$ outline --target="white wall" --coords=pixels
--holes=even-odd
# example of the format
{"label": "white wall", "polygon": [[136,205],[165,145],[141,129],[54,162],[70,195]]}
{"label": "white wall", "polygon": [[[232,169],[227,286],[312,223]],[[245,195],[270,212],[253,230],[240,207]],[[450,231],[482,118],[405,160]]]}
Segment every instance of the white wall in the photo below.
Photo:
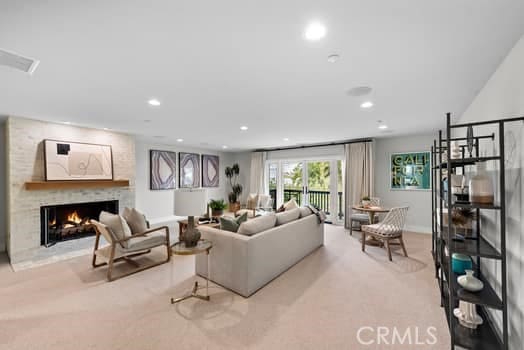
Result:
{"label": "white wall", "polygon": [[6,251],[6,230],[7,232],[6,213],[7,208],[6,204],[7,202],[6,193],[6,142],[5,133],[5,121],[0,121],[0,252]]}
{"label": "white wall", "polygon": [[[137,140],[135,145],[136,159],[136,207],[146,215],[150,219],[157,219],[174,215],[174,190],[150,190],[150,175],[149,152],[152,149],[179,152],[186,152],[204,154],[218,155],[220,159],[219,187],[215,188],[208,188],[208,199],[223,199],[227,201],[227,194],[229,191],[224,173],[224,168],[232,163],[232,157],[231,153],[214,151],[157,143],[153,143],[145,141]],[[177,183],[178,181],[178,153],[177,155]]]}
{"label": "white wall", "polygon": [[[524,341],[524,253],[524,189],[522,175],[522,170],[524,162],[524,131],[523,123],[506,124],[506,149],[514,145],[515,152],[506,159],[506,212],[508,272],[508,303],[510,330],[510,349],[521,349]],[[524,35],[495,72],[465,112],[460,118],[460,122],[488,120],[518,116],[524,116]],[[500,223],[496,216],[488,213],[482,219],[483,232],[487,234],[489,240],[498,246],[500,241],[498,234]],[[500,280],[500,265],[487,261],[483,264],[490,280]],[[498,148],[488,144],[482,149],[489,154],[497,154]],[[498,171],[492,173],[496,179]]]}
{"label": "white wall", "polygon": [[431,192],[423,190],[412,190],[408,191],[394,190],[390,190],[390,154],[398,152],[429,151],[435,137],[435,135],[415,135],[376,139],[375,144],[375,195],[381,199],[381,204],[388,207],[407,205],[409,208],[406,224],[406,230],[427,233],[431,233]]}

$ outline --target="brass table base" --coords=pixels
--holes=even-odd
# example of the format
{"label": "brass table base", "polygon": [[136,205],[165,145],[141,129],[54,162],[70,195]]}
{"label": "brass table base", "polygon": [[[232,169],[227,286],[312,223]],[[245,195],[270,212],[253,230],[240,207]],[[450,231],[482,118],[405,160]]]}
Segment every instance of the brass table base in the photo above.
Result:
{"label": "brass table base", "polygon": [[193,297],[199,299],[207,301],[211,300],[209,295],[202,295],[197,293],[198,287],[198,281],[195,281],[195,282],[192,292],[184,296],[174,299],[176,298],[171,298],[171,304],[174,304]]}

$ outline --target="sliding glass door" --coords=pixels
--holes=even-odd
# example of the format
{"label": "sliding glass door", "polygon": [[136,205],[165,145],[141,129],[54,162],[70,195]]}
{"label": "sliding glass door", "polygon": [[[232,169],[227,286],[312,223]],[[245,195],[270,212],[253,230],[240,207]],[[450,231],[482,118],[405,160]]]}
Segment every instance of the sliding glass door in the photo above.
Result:
{"label": "sliding glass door", "polygon": [[269,192],[274,199],[274,207],[277,208],[282,204],[294,198],[299,205],[312,205],[326,212],[330,221],[334,223],[341,223],[344,219],[342,171],[343,167],[342,160],[338,159],[325,160],[286,160],[268,161],[267,164]]}

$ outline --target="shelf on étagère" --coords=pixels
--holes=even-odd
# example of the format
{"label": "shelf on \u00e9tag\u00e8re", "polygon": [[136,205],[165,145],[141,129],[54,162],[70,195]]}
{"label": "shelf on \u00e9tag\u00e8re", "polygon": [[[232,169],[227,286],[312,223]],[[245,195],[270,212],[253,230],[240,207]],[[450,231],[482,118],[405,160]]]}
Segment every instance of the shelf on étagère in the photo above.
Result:
{"label": "shelf on \u00e9tag\u00e8re", "polygon": [[451,168],[457,167],[461,167],[464,166],[473,165],[478,162],[483,162],[495,160],[499,160],[501,156],[490,156],[488,157],[472,157],[455,159],[451,159],[451,160],[446,162],[442,162],[442,163],[433,167],[435,169],[444,168],[448,168],[448,163]]}
{"label": "shelf on \u00e9tag\u00e8re", "polygon": [[462,241],[456,241],[447,237],[443,234],[443,238],[446,242],[448,246],[450,253],[458,253],[467,255],[472,256],[477,256],[483,258],[500,260],[502,257],[501,253],[491,244],[483,237],[479,237],[478,239],[471,239],[467,238]]}
{"label": "shelf on \u00e9tag\u00e8re", "polygon": [[[475,276],[483,282],[484,288],[478,292],[470,292],[462,288],[456,279],[461,275],[452,272],[450,279],[451,283],[451,289],[454,295],[457,299],[479,305],[485,306],[494,309],[501,310],[503,309],[503,305],[502,301],[489,282],[482,273],[482,271],[478,272],[475,264],[473,264],[473,269],[475,272]],[[446,279],[448,279],[449,273],[449,262],[447,257],[443,261],[443,266],[445,273]]]}
{"label": "shelf on \u00e9tag\u00e8re", "polygon": [[74,189],[97,188],[124,187],[129,187],[129,180],[74,180],[70,181],[37,181],[25,182],[25,190],[59,190]]}
{"label": "shelf on \u00e9tag\u00e8re", "polygon": [[471,202],[464,203],[458,202],[454,202],[453,204],[452,202],[452,207],[458,208],[471,209],[485,209],[500,210],[501,206],[500,205],[495,203],[493,204],[469,203]]}

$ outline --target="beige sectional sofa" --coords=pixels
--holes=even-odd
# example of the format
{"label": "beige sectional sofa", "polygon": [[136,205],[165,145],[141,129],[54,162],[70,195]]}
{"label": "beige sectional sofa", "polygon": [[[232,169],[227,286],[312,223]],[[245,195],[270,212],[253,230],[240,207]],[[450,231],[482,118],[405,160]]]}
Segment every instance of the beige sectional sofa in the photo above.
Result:
{"label": "beige sectional sofa", "polygon": [[[248,297],[295,264],[324,243],[324,224],[318,222],[318,217],[306,208],[298,208],[286,212],[266,215],[249,220],[241,224],[237,233],[206,227],[199,228],[203,238],[213,241],[213,247],[210,252],[210,279],[214,282],[223,286],[243,296]],[[207,276],[207,259],[206,255],[201,254],[196,256],[196,273],[202,276]]]}

